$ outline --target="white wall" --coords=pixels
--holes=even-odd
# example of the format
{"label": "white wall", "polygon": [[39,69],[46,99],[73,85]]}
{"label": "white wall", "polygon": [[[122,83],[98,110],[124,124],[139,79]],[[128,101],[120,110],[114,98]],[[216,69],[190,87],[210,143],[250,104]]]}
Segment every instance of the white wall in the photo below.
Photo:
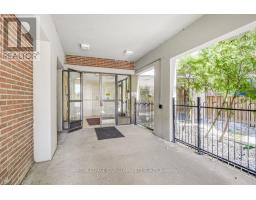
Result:
{"label": "white wall", "polygon": [[40,22],[41,42],[40,44],[42,52],[40,55],[40,60],[34,62],[34,78],[33,82],[34,86],[34,157],[36,162],[44,161],[52,159],[52,157],[56,149],[57,145],[57,59],[62,65],[64,62],[64,52],[61,45],[55,26],[52,20],[50,15],[38,15]]}
{"label": "white wall", "polygon": [[163,122],[162,117],[163,113],[161,113],[165,110],[159,108],[160,103],[162,106],[162,100],[161,95],[162,97],[161,90],[161,62],[159,61],[157,61],[152,64],[154,68],[154,128],[153,133],[157,135],[162,132],[163,126],[164,125]]}
{"label": "white wall", "polygon": [[174,36],[161,45],[144,56],[142,58],[135,62],[135,67],[137,71],[142,68],[156,60],[161,59],[161,96],[160,98],[163,105],[163,109],[160,113],[159,118],[162,123],[162,130],[155,130],[155,134],[169,141],[172,139],[171,134],[172,127],[171,120],[171,98],[173,90],[175,69],[173,68],[170,69],[170,58],[196,47],[216,38],[221,36],[238,28],[247,24],[254,22],[256,19],[256,15],[205,15],[185,29]]}
{"label": "white wall", "polygon": [[48,40],[52,45],[53,52],[55,55],[51,57],[54,59],[54,56],[58,58],[62,65],[63,64],[64,64],[65,55],[63,49],[54,23],[52,19],[51,15],[36,15],[38,16],[40,20],[40,24],[41,30]]}
{"label": "white wall", "polygon": [[37,162],[48,160],[51,158],[51,105],[50,93],[51,83],[51,77],[49,76],[50,72],[50,58],[51,60],[50,43],[47,41],[40,41],[40,51],[41,61],[34,61],[33,78],[33,84],[34,118],[34,160]]}

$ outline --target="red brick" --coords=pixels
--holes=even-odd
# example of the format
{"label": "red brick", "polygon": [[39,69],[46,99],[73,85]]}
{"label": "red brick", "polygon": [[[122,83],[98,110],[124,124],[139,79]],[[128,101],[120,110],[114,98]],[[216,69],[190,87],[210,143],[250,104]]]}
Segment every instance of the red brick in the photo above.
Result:
{"label": "red brick", "polygon": [[[13,60],[3,60],[2,48],[0,47],[0,185],[3,184],[19,184],[23,179],[33,162],[33,61]],[[0,46],[2,45],[2,33],[4,33],[3,26],[3,18],[7,16],[15,17],[15,15],[0,15]],[[15,34],[15,26],[10,33]],[[10,37],[15,37],[14,35]]]}
{"label": "red brick", "polygon": [[67,55],[66,58],[66,64],[77,65],[83,66],[102,67],[107,68],[124,69],[128,69],[133,70],[134,68],[134,63],[132,62],[122,60],[118,60],[103,58],[89,57],[77,56],[71,55]]}

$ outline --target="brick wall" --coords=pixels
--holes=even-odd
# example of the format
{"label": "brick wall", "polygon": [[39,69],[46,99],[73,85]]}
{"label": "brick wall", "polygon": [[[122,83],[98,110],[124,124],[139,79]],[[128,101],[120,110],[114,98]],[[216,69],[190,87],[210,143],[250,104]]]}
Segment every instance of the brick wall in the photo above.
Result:
{"label": "brick wall", "polygon": [[120,60],[108,59],[104,58],[88,57],[81,56],[67,55],[66,58],[66,64],[78,65],[85,66],[102,67],[107,68],[126,69],[134,69],[134,63],[126,61]]}
{"label": "brick wall", "polygon": [[[9,60],[3,59],[3,32],[6,31],[3,27],[3,18],[8,15],[0,15],[0,184],[19,184],[22,180],[30,168],[33,162],[33,92],[33,61],[17,60]],[[13,30],[9,31],[11,39],[16,38],[16,26],[12,26]],[[21,42],[27,42],[23,38]]]}

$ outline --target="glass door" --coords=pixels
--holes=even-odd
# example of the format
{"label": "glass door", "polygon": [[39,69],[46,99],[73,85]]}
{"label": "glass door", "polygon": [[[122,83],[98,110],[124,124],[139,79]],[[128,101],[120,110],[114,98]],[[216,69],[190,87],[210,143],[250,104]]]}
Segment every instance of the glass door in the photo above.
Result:
{"label": "glass door", "polygon": [[85,128],[95,126],[99,126],[100,124],[101,113],[100,98],[100,74],[98,73],[84,73],[83,76],[83,121],[84,119],[83,127]]}
{"label": "glass door", "polygon": [[117,104],[116,97],[116,84],[117,80],[116,79],[116,75],[110,74],[101,74],[101,99],[100,103],[101,109],[101,125],[115,125],[116,123],[116,102]]}
{"label": "glass door", "polygon": [[81,84],[82,80],[81,77],[81,73],[73,70],[66,70],[68,71],[63,71],[63,129],[71,131],[74,130],[82,128],[82,95]]}
{"label": "glass door", "polygon": [[109,126],[129,124],[131,123],[131,76],[129,75],[103,74],[99,73],[81,72],[70,70],[63,70],[63,129],[70,131],[84,127],[85,128],[95,126]]}
{"label": "glass door", "polygon": [[[155,85],[154,87],[155,78],[154,73],[155,75],[155,70],[154,68],[150,68],[138,74],[138,82],[137,87],[138,91],[137,95],[136,112],[136,117],[137,123],[150,129],[154,129],[154,124],[155,104]],[[159,92],[159,91],[160,90],[156,91]]]}
{"label": "glass door", "polygon": [[131,122],[131,91],[130,76],[128,75],[118,75],[117,81],[118,91],[117,95],[118,97],[118,115],[117,122],[118,120],[118,125],[123,125],[132,123]]}
{"label": "glass door", "polygon": [[62,74],[62,117],[63,123],[62,125],[64,130],[70,129],[69,128],[69,75],[68,71],[66,71],[64,70]]}
{"label": "glass door", "polygon": [[69,115],[70,129],[77,129],[82,128],[82,99],[81,80],[82,82],[81,72],[73,71],[69,71]]}

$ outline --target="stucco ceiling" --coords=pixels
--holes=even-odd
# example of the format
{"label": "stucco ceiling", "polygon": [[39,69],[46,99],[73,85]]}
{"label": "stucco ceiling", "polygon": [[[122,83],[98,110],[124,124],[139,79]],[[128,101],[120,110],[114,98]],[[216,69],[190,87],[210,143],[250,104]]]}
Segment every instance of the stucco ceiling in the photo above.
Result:
{"label": "stucco ceiling", "polygon": [[[66,54],[75,55],[88,56],[117,59],[118,60],[124,60],[135,61],[180,31],[185,28],[199,18],[202,15],[191,15],[193,14],[185,15],[173,15],[168,15],[53,15],[53,19],[63,47]],[[80,48],[80,43],[89,43],[91,47],[89,51],[85,51]],[[126,49],[134,51],[133,55],[128,56],[123,53]]]}

